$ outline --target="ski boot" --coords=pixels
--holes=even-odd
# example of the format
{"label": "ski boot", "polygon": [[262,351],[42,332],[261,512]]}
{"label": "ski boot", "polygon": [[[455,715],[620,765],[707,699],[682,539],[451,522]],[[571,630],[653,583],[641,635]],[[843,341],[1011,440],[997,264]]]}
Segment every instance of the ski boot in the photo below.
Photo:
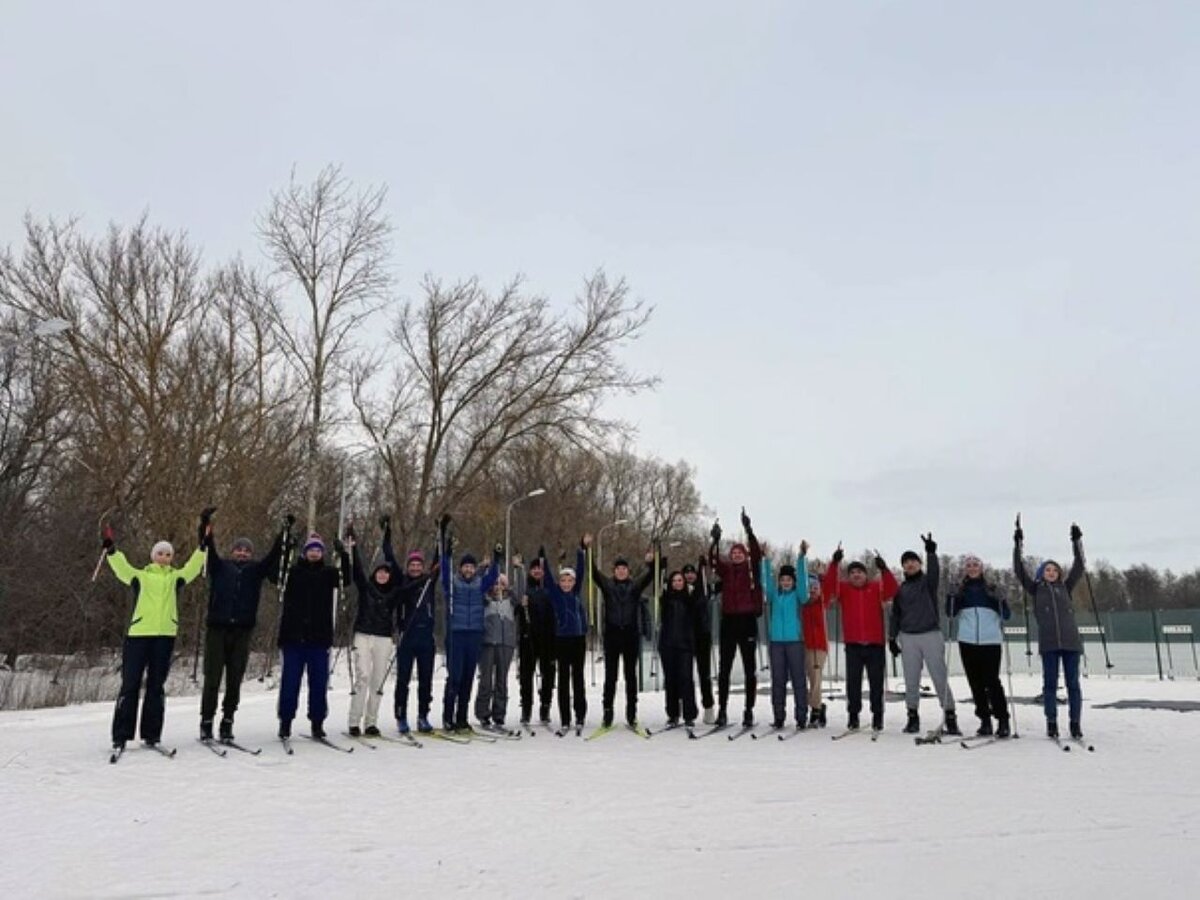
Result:
{"label": "ski boot", "polygon": [[819,724],[821,728],[825,728],[827,725],[827,708],[825,703],[822,703],[819,709]]}
{"label": "ski boot", "polygon": [[[786,716],[776,716],[773,720],[771,727],[774,730],[778,731],[783,729],[786,724]],[[798,720],[797,727],[801,724]]]}
{"label": "ski boot", "polygon": [[234,740],[233,727],[233,718],[226,716],[220,721],[219,728],[219,739],[223,742],[231,742]]}
{"label": "ski boot", "polygon": [[976,732],[976,736],[983,737],[992,736],[994,733],[991,719],[990,717],[981,719],[981,723]]}
{"label": "ski boot", "polygon": [[688,719],[684,721],[684,727],[690,731],[695,728],[695,723],[693,719]]}
{"label": "ski boot", "polygon": [[872,713],[872,730],[876,732],[880,732],[884,730],[884,720],[883,713]]}
{"label": "ski boot", "polygon": [[1069,724],[1069,730],[1071,738],[1076,739],[1082,739],[1083,735],[1080,722],[1078,721],[1071,721]]}
{"label": "ski boot", "polygon": [[411,729],[405,716],[399,717],[397,722],[398,732],[403,735],[406,735],[410,733]]}
{"label": "ski boot", "polygon": [[920,724],[918,710],[909,708],[907,711],[907,722],[903,730],[904,734],[918,734],[920,731]]}
{"label": "ski boot", "polygon": [[493,721],[488,717],[483,717],[478,719],[480,727],[484,730],[490,730],[493,726]]}
{"label": "ski boot", "polygon": [[812,708],[809,713],[808,722],[809,727],[819,727],[820,717],[820,712],[817,708]]}
{"label": "ski boot", "polygon": [[1009,718],[1006,717],[998,719],[995,735],[997,738],[1004,739],[1011,737],[1010,722]]}
{"label": "ski boot", "polygon": [[958,726],[956,712],[951,710],[944,713],[944,720],[943,733],[952,736],[961,736],[962,733]]}
{"label": "ski boot", "polygon": [[857,731],[860,727],[859,715],[856,713],[852,713],[848,715],[847,726],[847,731]]}
{"label": "ski boot", "polygon": [[292,726],[291,720],[280,720],[278,735],[279,738],[284,739],[290,738],[292,733],[291,724]]}
{"label": "ski boot", "polygon": [[425,734],[432,733],[434,729],[426,716],[420,716],[418,719],[418,732]]}
{"label": "ski boot", "polygon": [[311,737],[317,740],[324,740],[327,736],[323,726],[323,721],[319,720],[311,720]]}
{"label": "ski boot", "polygon": [[679,719],[678,716],[672,716],[667,718],[666,727],[672,729],[678,727],[679,723]]}
{"label": "ski boot", "polygon": [[[612,707],[605,707],[603,711],[602,726],[603,728],[608,729],[612,727],[614,718],[614,713]],[[565,727],[569,727],[569,723]]]}
{"label": "ski boot", "polygon": [[539,708],[539,720],[542,725],[550,726],[551,722],[550,705],[541,705]]}
{"label": "ski boot", "polygon": [[371,738],[376,738],[381,737],[381,733],[378,727],[374,725],[365,727],[364,732],[364,736]]}
{"label": "ski boot", "polygon": [[1059,731],[1057,721],[1052,719],[1047,720],[1046,728],[1047,738],[1056,739],[1059,737]]}
{"label": "ski boot", "polygon": [[353,725],[348,727],[348,735],[351,737],[357,738],[362,736],[362,732],[361,728],[357,725]]}
{"label": "ski boot", "polygon": [[715,715],[713,707],[709,706],[704,709],[703,716],[703,722],[707,725],[713,725],[715,722]]}
{"label": "ski boot", "polygon": [[200,725],[200,740],[206,742],[213,740],[213,723],[211,719],[202,719]]}
{"label": "ski boot", "polygon": [[635,729],[638,727],[638,723],[636,709],[627,709],[625,717],[626,719],[626,723],[630,728]]}
{"label": "ski boot", "polygon": [[727,711],[722,707],[718,713],[716,718],[715,725],[716,727],[725,728],[728,724]]}
{"label": "ski boot", "polygon": [[742,723],[743,728],[750,728],[754,726],[754,716],[751,709],[747,708],[744,712]]}

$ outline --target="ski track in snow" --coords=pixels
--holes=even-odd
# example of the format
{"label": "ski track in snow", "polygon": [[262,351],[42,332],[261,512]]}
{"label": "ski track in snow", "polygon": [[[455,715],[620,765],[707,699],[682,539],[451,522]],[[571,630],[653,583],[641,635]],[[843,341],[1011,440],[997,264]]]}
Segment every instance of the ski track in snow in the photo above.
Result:
{"label": "ski track in snow", "polygon": [[[287,758],[274,738],[274,694],[248,681],[236,727],[241,744],[265,748],[259,758],[232,751],[223,760],[195,742],[198,698],[168,698],[164,742],[180,750],[173,761],[133,746],[116,766],[108,763],[109,704],[0,714],[0,796],[4,811],[0,893],[7,897],[380,897],[432,890],[496,896],[611,897],[644,891],[650,897],[789,896],[811,892],[837,897],[869,891],[888,896],[1150,897],[1194,897],[1200,793],[1196,762],[1200,715],[1150,710],[1092,710],[1089,705],[1122,698],[1197,699],[1198,684],[1092,679],[1085,681],[1085,729],[1097,752],[1076,746],[1064,754],[1043,737],[1040,707],[1017,706],[1020,740],[964,753],[955,742],[921,748],[901,733],[903,705],[890,703],[882,739],[830,742],[845,718],[842,701],[830,702],[830,728],[781,742],[688,741],[683,735],[661,734],[648,741],[621,730],[595,742],[541,733],[536,738],[461,746],[429,739],[422,750],[386,745],[345,755],[301,739]],[[342,680],[331,697],[330,733],[343,729],[349,700]],[[648,726],[662,725],[662,694],[644,693],[639,711]],[[955,683],[964,731],[975,728],[964,682]],[[936,725],[936,702],[922,701],[923,725]],[[1017,681],[1019,697],[1037,693],[1035,679]],[[592,690],[588,719],[599,722],[598,692]],[[760,720],[770,712],[761,694],[756,709]],[[516,712],[516,683],[510,689],[510,711]]]}

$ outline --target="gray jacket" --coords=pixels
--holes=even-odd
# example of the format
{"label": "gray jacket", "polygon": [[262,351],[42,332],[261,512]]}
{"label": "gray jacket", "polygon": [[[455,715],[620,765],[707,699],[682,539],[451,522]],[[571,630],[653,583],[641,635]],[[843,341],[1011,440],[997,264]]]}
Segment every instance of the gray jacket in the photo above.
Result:
{"label": "gray jacket", "polygon": [[898,592],[893,601],[890,622],[890,638],[895,639],[900,633],[919,634],[940,630],[940,612],[938,598],[940,575],[939,561],[935,552],[927,552],[925,571],[912,578],[906,578],[899,586]]}
{"label": "gray jacket", "polygon": [[1027,573],[1019,544],[1014,546],[1013,565],[1015,573],[1027,594],[1033,598],[1033,606],[1037,624],[1039,653],[1059,651],[1083,651],[1071,596],[1072,590],[1083,575],[1085,566],[1080,542],[1073,542],[1073,565],[1065,577],[1054,583],[1044,581],[1042,574],[1047,563],[1059,565],[1052,560],[1044,560],[1033,579]]}
{"label": "gray jacket", "polygon": [[494,592],[485,596],[483,644],[515,648],[517,644],[517,628],[514,598],[510,590],[497,597]]}

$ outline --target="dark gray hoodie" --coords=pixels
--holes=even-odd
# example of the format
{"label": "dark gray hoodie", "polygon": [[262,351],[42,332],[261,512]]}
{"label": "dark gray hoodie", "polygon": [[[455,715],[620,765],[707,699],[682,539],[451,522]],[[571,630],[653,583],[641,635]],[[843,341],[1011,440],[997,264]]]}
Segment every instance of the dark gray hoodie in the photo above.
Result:
{"label": "dark gray hoodie", "polygon": [[899,633],[919,634],[940,630],[940,613],[938,599],[940,568],[936,552],[927,552],[925,570],[918,575],[904,579],[893,602],[890,621],[890,638],[895,639]]}
{"label": "dark gray hoodie", "polygon": [[1082,647],[1071,596],[1072,590],[1083,575],[1085,566],[1080,541],[1073,544],[1073,564],[1069,573],[1052,583],[1045,581],[1042,576],[1046,565],[1052,562],[1062,573],[1062,567],[1052,560],[1047,560],[1039,567],[1036,578],[1030,578],[1026,570],[1022,556],[1022,545],[1014,545],[1013,568],[1026,593],[1033,598],[1033,606],[1037,623],[1039,654],[1063,650],[1081,652]]}

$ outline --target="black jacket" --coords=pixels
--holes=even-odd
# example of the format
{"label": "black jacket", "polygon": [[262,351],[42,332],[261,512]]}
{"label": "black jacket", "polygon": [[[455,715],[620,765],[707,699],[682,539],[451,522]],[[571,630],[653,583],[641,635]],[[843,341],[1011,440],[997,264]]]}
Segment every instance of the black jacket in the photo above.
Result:
{"label": "black jacket", "polygon": [[553,603],[541,582],[529,578],[526,583],[523,602],[518,606],[517,613],[519,642],[521,647],[530,650],[536,655],[550,654],[554,651],[556,634],[556,623]]}
{"label": "black jacket", "polygon": [[[393,567],[385,563],[375,567],[369,578],[363,570],[361,556],[356,544],[351,550],[353,578],[357,589],[358,602],[354,625],[354,632],[375,636],[390,637],[396,633],[395,616],[399,591],[399,580]],[[374,580],[375,571],[381,568],[388,570],[392,576],[387,584],[381,587]]]}
{"label": "black jacket", "polygon": [[938,600],[940,569],[938,557],[935,552],[926,552],[926,570],[912,577],[907,576],[900,585],[892,606],[889,635],[894,639],[901,633],[919,634],[940,630],[940,608]]}
{"label": "black jacket", "polygon": [[435,621],[436,579],[433,574],[425,574],[414,578],[404,577],[397,595],[395,617],[395,628],[404,643],[425,638],[432,639]]}
{"label": "black jacket", "polygon": [[660,598],[661,614],[659,641],[660,652],[670,649],[695,652],[696,620],[701,599],[700,590],[690,590],[685,587],[683,591],[666,590]]}
{"label": "black jacket", "polygon": [[220,557],[213,540],[207,542],[208,553],[207,570],[210,590],[207,614],[207,626],[250,628],[255,627],[263,580],[277,581],[282,548],[282,534],[280,534],[265,557],[260,560],[241,563]]}
{"label": "black jacket", "polygon": [[279,629],[278,645],[301,643],[327,647],[332,646],[335,599],[339,586],[345,588],[349,569],[348,561],[344,561],[340,577],[338,570],[322,561],[314,562],[301,558],[288,572]]}
{"label": "black jacket", "polygon": [[650,567],[638,578],[619,581],[604,575],[593,561],[592,568],[593,577],[602,594],[604,603],[604,622],[606,631],[643,629],[647,618],[646,602],[641,595],[653,580],[653,571]]}

